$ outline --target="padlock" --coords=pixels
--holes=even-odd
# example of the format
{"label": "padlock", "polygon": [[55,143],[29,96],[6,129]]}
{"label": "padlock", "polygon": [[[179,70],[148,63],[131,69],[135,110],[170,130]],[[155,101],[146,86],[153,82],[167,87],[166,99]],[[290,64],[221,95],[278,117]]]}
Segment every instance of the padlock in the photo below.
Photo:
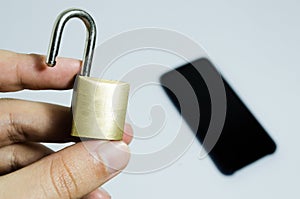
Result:
{"label": "padlock", "polygon": [[129,88],[129,84],[124,82],[118,81],[106,80],[90,77],[90,72],[94,51],[96,40],[96,26],[92,17],[85,11],[78,9],[70,9],[61,13],[58,17],[54,25],[47,57],[46,61],[47,65],[51,67],[55,66],[56,62],[55,60],[58,53],[60,43],[63,29],[67,21],[72,18],[80,18],[84,23],[87,30],[86,43],[82,66],[80,74],[76,76],[72,100],[72,104],[73,122],[71,135],[76,137],[91,138],[111,140],[120,140],[122,139],[128,100]]}

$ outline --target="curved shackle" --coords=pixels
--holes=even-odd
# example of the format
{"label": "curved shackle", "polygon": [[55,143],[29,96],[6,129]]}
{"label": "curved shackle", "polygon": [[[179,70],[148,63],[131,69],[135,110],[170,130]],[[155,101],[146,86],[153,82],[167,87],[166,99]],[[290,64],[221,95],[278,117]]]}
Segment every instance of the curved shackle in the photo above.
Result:
{"label": "curved shackle", "polygon": [[46,64],[51,67],[55,66],[56,62],[56,58],[58,54],[60,44],[63,30],[66,23],[69,19],[73,18],[77,18],[81,19],[84,23],[86,27],[87,32],[85,49],[82,63],[82,67],[80,75],[85,76],[89,76],[90,74],[91,67],[94,51],[96,40],[96,27],[95,23],[93,19],[88,13],[83,10],[77,9],[70,9],[61,13],[57,18],[54,25],[51,38],[47,56],[46,60]]}

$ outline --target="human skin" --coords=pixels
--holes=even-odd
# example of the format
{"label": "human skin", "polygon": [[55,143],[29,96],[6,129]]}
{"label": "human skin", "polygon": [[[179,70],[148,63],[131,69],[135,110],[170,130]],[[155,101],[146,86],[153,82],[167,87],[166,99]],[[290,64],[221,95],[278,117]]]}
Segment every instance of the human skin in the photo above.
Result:
{"label": "human skin", "polygon": [[[75,138],[70,136],[70,132],[72,120],[72,114],[70,108],[52,104],[13,99],[0,99],[0,198],[40,198],[88,198],[101,199],[110,198],[109,194],[99,187],[122,171],[128,163],[130,156],[128,145],[132,138],[132,129],[130,125],[125,125],[123,141],[110,141],[96,140],[80,142]],[[80,71],[81,62],[78,60],[58,57],[56,66],[52,68],[45,65],[45,56],[34,54],[20,54],[8,51],[0,50],[0,92],[18,91],[24,89],[40,90],[47,89],[55,89],[60,90],[72,88],[76,74]],[[38,142],[49,142],[62,143],[72,141],[77,143],[60,151],[55,152]]]}

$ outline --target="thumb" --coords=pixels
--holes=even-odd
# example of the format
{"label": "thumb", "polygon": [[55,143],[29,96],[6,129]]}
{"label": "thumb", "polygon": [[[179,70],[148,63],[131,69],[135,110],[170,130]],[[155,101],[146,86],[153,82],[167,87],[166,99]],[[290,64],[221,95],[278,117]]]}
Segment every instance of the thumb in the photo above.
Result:
{"label": "thumb", "polygon": [[79,143],[46,157],[39,161],[29,166],[0,178],[0,187],[6,187],[0,191],[0,198],[37,198],[41,199],[46,198],[80,198],[96,189],[108,180],[118,174],[120,170],[126,167],[130,156],[128,146],[122,141],[113,142],[103,141],[88,141]]}

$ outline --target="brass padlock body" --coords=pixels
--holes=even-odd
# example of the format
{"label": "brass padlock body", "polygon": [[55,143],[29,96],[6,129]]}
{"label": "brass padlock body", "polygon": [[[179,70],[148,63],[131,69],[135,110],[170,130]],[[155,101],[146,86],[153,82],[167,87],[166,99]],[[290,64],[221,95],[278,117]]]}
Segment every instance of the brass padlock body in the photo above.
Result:
{"label": "brass padlock body", "polygon": [[124,125],[125,121],[129,90],[129,84],[124,82],[105,80],[89,77],[77,76],[73,93],[72,108],[73,115],[72,136],[73,136],[111,140],[121,140],[123,136]]}

